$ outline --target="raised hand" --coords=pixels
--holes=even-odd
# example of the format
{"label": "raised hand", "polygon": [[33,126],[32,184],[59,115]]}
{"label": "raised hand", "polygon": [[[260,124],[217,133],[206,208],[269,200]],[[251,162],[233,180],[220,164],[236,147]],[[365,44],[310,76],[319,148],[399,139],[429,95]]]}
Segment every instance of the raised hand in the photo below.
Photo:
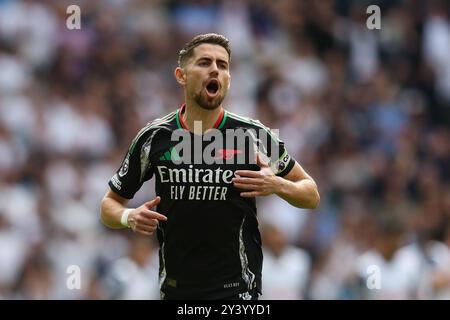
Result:
{"label": "raised hand", "polygon": [[266,196],[275,193],[278,189],[280,185],[279,177],[275,176],[269,165],[264,161],[258,153],[256,155],[256,161],[257,165],[261,168],[259,171],[245,170],[237,170],[235,173],[236,177],[232,179],[234,186],[240,189],[246,190],[246,192],[241,192],[241,197],[247,197]]}
{"label": "raised hand", "polygon": [[135,232],[144,235],[148,236],[152,235],[157,228],[159,221],[166,221],[167,217],[155,211],[150,210],[160,203],[161,199],[158,195],[156,198],[152,200],[145,203],[131,212],[128,217],[128,223],[131,229]]}

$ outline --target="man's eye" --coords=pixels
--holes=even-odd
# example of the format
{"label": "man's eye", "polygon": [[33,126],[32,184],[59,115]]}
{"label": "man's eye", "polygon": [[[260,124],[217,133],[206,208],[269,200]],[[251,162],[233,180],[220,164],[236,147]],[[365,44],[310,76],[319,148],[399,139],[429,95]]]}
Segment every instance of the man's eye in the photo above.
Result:
{"label": "man's eye", "polygon": [[202,66],[206,66],[209,64],[206,62],[200,62],[199,65]]}

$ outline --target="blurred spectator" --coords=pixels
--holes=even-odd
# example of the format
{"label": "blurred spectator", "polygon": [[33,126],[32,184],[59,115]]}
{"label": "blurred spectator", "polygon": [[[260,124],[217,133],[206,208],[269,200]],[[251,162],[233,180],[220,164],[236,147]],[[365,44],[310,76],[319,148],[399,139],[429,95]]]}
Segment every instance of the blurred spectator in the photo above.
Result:
{"label": "blurred spectator", "polygon": [[[130,140],[144,124],[179,107],[183,98],[173,75],[178,49],[197,32],[220,32],[231,39],[233,83],[225,107],[260,120],[273,129],[279,129],[288,149],[316,179],[321,193],[321,207],[314,214],[293,208],[276,197],[259,199],[261,224],[273,224],[265,250],[266,298],[283,291],[283,297],[315,299],[411,298],[440,299],[449,297],[449,233],[442,230],[450,221],[450,29],[449,4],[445,1],[357,1],[255,0],[210,2],[201,0],[58,1],[0,0],[0,297],[8,299],[105,299],[158,298],[156,272],[152,263],[156,250],[151,239],[127,238],[128,232],[114,234],[100,225],[98,209],[107,182],[120,162]],[[352,281],[355,264],[362,273],[367,263],[380,265],[383,287],[378,291],[364,291]],[[81,7],[81,30],[66,29],[66,7],[75,3]],[[379,4],[382,17],[380,30],[368,30],[366,9],[369,4]],[[68,265],[80,266],[82,274],[81,290],[69,290],[66,286]],[[378,216],[387,212],[399,221],[403,242],[397,244],[394,224],[376,228]],[[129,205],[146,202],[155,192],[150,184],[143,187]],[[124,268],[131,278],[120,278]]]}
{"label": "blurred spectator", "polygon": [[155,300],[159,300],[160,296],[159,289],[159,277],[158,273],[159,267],[158,261],[157,246],[155,242],[142,237],[136,237],[131,240],[128,256],[118,259],[111,267],[107,281],[114,284],[110,291],[114,292],[113,297],[116,299],[126,299],[141,300],[146,299]]}
{"label": "blurred spectator", "polygon": [[423,265],[420,253],[416,246],[412,244],[405,246],[405,238],[404,228],[401,223],[387,213],[383,213],[378,219],[377,230],[377,234],[372,248],[365,252],[356,259],[355,267],[356,277],[355,282],[357,298],[383,300],[414,299],[418,299],[419,288]]}
{"label": "blurred spectator", "polygon": [[308,254],[303,249],[297,248],[289,244],[282,231],[274,225],[265,224],[262,228],[262,240],[265,247],[263,251],[264,256],[263,267],[263,284],[262,282],[263,294],[261,299],[270,300],[297,300],[304,299],[306,291],[306,287],[308,279],[310,266],[310,259]]}

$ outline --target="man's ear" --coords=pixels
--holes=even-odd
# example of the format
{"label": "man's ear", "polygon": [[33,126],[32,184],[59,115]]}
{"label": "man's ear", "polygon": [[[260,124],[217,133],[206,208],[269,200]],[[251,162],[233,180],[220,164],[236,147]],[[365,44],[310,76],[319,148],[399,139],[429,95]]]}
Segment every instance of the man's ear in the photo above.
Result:
{"label": "man's ear", "polygon": [[186,75],[183,69],[179,67],[177,67],[174,72],[175,77],[177,82],[182,85],[185,85],[186,83]]}

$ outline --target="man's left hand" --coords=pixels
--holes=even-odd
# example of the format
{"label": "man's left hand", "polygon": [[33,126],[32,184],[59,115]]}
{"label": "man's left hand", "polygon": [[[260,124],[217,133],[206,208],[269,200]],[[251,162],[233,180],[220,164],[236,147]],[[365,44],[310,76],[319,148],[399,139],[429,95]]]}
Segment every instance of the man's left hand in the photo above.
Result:
{"label": "man's left hand", "polygon": [[232,179],[233,185],[239,189],[248,190],[245,192],[241,192],[240,196],[249,198],[259,196],[266,196],[275,193],[278,189],[281,183],[280,180],[281,178],[276,176],[266,162],[262,160],[260,155],[256,153],[256,163],[262,169],[258,171],[246,170],[237,170],[235,173],[236,177]]}

